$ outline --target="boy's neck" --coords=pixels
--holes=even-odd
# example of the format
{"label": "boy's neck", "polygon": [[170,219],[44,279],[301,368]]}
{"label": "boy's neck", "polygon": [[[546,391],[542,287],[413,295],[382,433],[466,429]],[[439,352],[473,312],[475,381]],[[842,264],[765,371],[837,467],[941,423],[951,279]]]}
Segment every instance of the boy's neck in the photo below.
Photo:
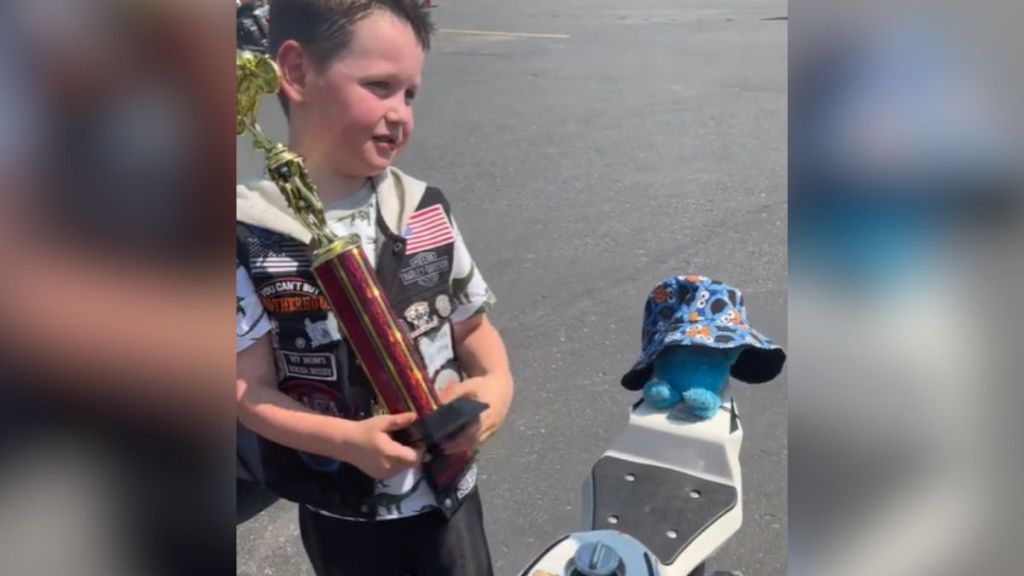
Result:
{"label": "boy's neck", "polygon": [[307,164],[311,180],[316,185],[316,192],[322,203],[326,205],[352,196],[361,190],[369,180],[367,177],[338,175],[324,165],[318,164]]}
{"label": "boy's neck", "polygon": [[289,140],[289,148],[304,158],[304,164],[309,174],[310,179],[316,188],[316,194],[325,205],[347,198],[355,194],[365,186],[369,178],[362,176],[348,176],[338,174],[330,169],[330,163],[316,154],[306,150],[301,140],[292,136]]}

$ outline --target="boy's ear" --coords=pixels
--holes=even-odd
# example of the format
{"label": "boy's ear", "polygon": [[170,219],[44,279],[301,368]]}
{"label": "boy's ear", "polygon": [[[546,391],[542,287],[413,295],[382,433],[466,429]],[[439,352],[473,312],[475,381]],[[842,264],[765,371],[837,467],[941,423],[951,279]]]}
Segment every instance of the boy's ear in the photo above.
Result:
{"label": "boy's ear", "polygon": [[281,73],[281,90],[290,102],[302,102],[308,83],[311,61],[301,46],[295,40],[288,40],[282,44],[277,54],[277,63]]}

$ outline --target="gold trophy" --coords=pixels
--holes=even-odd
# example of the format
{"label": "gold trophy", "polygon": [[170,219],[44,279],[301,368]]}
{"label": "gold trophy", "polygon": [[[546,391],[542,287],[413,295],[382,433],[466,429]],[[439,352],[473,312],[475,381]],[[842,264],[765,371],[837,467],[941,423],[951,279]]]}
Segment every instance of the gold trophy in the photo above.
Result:
{"label": "gold trophy", "polygon": [[472,458],[471,452],[445,457],[437,448],[440,441],[455,434],[477,419],[487,405],[465,397],[441,406],[436,391],[406,329],[392,310],[356,235],[338,238],[327,227],[324,211],[301,157],[280,143],[275,143],[264,134],[256,122],[256,112],[261,96],[276,93],[280,87],[280,76],[276,63],[265,55],[239,50],[236,54],[236,134],[248,132],[252,135],[254,148],[265,153],[267,172],[285,198],[289,207],[302,225],[312,234],[311,245],[313,251],[312,270],[348,341],[373,387],[381,406],[390,414],[415,411],[420,417],[411,427],[395,437],[404,443],[425,446],[429,457],[426,468],[428,480],[437,491],[451,488]]}

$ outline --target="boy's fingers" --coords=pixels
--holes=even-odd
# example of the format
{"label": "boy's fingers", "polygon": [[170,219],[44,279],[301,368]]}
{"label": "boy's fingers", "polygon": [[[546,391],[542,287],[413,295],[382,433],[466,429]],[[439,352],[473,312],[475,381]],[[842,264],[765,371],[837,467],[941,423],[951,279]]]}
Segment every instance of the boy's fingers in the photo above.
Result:
{"label": "boy's fingers", "polygon": [[402,429],[411,425],[417,418],[417,414],[414,412],[408,412],[389,416],[386,422],[384,430],[388,432]]}
{"label": "boy's fingers", "polygon": [[399,460],[406,465],[411,466],[417,465],[421,460],[421,455],[419,451],[403,445],[401,449],[396,455]]}
{"label": "boy's fingers", "polygon": [[418,464],[421,460],[421,453],[419,450],[392,440],[390,444],[383,448],[385,457],[401,465],[410,466]]}

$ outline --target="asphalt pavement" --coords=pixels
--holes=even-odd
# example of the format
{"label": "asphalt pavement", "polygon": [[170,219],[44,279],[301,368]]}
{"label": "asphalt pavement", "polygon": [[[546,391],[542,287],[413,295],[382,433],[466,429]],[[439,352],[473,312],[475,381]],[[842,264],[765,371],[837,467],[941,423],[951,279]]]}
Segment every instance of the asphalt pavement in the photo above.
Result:
{"label": "asphalt pavement", "polygon": [[[483,451],[480,482],[493,558],[497,575],[514,575],[552,541],[580,526],[580,485],[592,465],[624,425],[635,395],[620,388],[617,381],[639,353],[640,321],[645,296],[664,276],[693,272],[724,280],[744,291],[752,325],[786,344],[787,212],[787,3],[779,0],[753,1],[586,0],[554,1],[441,0],[433,15],[440,29],[424,70],[424,86],[416,104],[416,132],[398,167],[445,190],[479,268],[499,299],[491,317],[506,340],[516,380],[516,400],[504,429]],[[713,568],[738,570],[747,576],[781,576],[787,572],[787,407],[785,374],[759,387],[732,383],[746,429],[743,450],[745,521],[739,533],[712,559]],[[298,536],[295,505],[281,502],[237,530],[239,576],[312,576]],[[258,175],[260,159],[239,140],[239,179]],[[272,100],[262,107],[262,124],[277,138],[283,137],[283,118]]]}

